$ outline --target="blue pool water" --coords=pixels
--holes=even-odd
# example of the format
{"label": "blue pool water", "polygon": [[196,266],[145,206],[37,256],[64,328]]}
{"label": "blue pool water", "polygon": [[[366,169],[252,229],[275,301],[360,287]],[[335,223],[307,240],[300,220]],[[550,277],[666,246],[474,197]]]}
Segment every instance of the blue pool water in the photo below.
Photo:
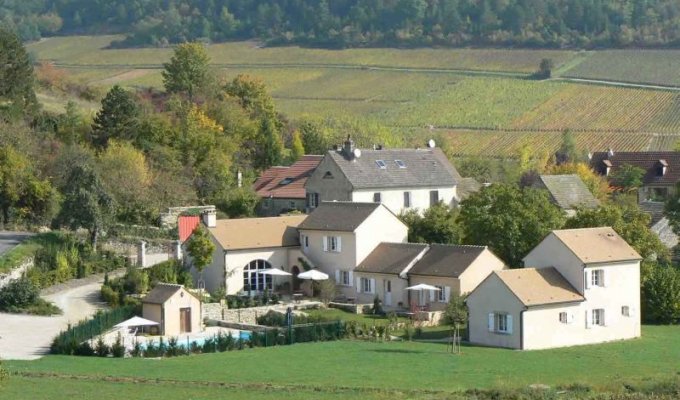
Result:
{"label": "blue pool water", "polygon": [[[191,344],[194,343],[198,346],[203,346],[207,338],[202,337],[198,338],[189,338],[185,337],[183,338],[179,337],[178,340],[178,346],[187,348],[191,347]],[[252,333],[249,331],[232,331],[232,337],[245,341],[251,340]],[[147,348],[147,342],[142,342],[140,344],[143,351]],[[159,345],[159,340],[152,340],[150,342],[157,346]],[[168,342],[165,338],[164,342],[167,347]]]}

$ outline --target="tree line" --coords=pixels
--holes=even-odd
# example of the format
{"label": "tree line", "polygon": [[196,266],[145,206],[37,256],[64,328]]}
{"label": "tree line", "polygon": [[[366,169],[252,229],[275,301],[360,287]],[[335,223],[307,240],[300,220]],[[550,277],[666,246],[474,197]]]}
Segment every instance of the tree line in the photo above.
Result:
{"label": "tree line", "polygon": [[127,33],[120,45],[164,45],[198,40],[215,41],[256,38],[274,44],[298,44],[339,48],[365,46],[475,46],[574,47],[677,46],[680,42],[680,4],[674,0],[349,0],[29,0],[9,0],[0,5],[0,23],[17,30],[23,39],[32,40],[55,34],[90,33]]}

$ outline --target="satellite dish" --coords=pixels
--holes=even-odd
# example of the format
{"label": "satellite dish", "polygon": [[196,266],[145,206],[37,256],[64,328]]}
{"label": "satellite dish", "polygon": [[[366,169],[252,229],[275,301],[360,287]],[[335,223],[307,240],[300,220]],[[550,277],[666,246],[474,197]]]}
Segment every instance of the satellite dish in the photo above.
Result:
{"label": "satellite dish", "polygon": [[360,149],[357,148],[353,150],[353,154],[355,158],[360,158],[362,153]]}
{"label": "satellite dish", "polygon": [[429,148],[435,148],[436,146],[436,144],[434,140],[432,139],[430,139],[427,144]]}

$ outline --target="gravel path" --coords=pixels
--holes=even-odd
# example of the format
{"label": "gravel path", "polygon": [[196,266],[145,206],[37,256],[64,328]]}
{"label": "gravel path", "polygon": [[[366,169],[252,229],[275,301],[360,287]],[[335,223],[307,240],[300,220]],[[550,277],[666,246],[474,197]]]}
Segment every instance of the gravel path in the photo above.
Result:
{"label": "gravel path", "polygon": [[0,254],[4,253],[17,245],[22,241],[34,235],[32,233],[18,232],[0,231]]}
{"label": "gravel path", "polygon": [[[44,290],[42,294],[45,299],[52,302],[63,311],[63,315],[50,317],[0,313],[0,359],[13,359],[28,360],[40,358],[48,352],[53,338],[70,324],[74,324],[93,315],[96,311],[105,307],[100,301],[99,294],[104,275],[98,275],[79,280],[76,280]],[[110,274],[114,276],[120,274],[125,270]]]}

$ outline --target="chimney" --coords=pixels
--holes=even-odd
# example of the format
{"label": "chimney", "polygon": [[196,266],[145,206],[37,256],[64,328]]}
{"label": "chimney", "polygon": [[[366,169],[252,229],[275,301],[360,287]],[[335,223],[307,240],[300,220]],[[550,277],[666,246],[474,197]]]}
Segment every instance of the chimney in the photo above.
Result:
{"label": "chimney", "polygon": [[344,143],[343,147],[343,151],[347,159],[352,159],[354,156],[354,151],[355,147],[350,135],[349,136],[348,134],[347,139]]}
{"label": "chimney", "polygon": [[213,208],[213,210],[207,210],[202,212],[201,214],[201,218],[204,225],[209,228],[215,228],[216,226],[216,212]]}
{"label": "chimney", "polygon": [[608,157],[612,157],[614,156],[614,152],[613,149],[609,148],[608,151]]}

